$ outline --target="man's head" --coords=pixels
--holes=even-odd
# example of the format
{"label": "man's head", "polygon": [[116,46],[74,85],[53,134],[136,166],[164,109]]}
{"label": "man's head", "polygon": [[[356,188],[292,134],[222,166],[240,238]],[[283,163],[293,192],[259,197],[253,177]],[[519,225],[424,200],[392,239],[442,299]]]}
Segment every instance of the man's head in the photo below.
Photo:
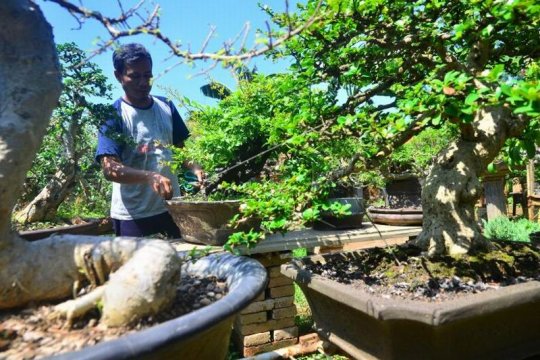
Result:
{"label": "man's head", "polygon": [[115,76],[122,86],[128,101],[136,106],[144,106],[148,103],[149,95],[152,85],[152,59],[148,52],[141,44],[131,43],[119,47],[113,54],[113,63],[115,70]]}

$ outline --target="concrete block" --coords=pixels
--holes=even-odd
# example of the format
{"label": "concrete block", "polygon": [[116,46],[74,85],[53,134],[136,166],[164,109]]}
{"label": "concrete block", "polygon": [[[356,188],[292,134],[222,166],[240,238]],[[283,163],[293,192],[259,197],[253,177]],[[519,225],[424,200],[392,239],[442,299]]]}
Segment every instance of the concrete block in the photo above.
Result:
{"label": "concrete block", "polygon": [[246,314],[242,314],[237,317],[237,322],[241,325],[245,325],[255,323],[261,323],[267,321],[267,313],[268,312],[264,311],[262,312]]}
{"label": "concrete block", "polygon": [[242,314],[246,314],[259,312],[272,310],[274,307],[274,300],[272,299],[268,299],[263,301],[254,302],[247,306],[241,313]]}
{"label": "concrete block", "polygon": [[293,319],[296,314],[296,307],[295,305],[287,307],[278,309],[274,309],[272,312],[272,318],[277,320],[278,319],[290,318],[291,316]]}
{"label": "concrete block", "polygon": [[288,296],[284,297],[281,297],[273,299],[274,301],[274,309],[282,308],[286,307],[291,306],[294,304],[294,296]]}
{"label": "concrete block", "polygon": [[296,338],[298,337],[298,327],[296,326],[295,326],[287,328],[274,330],[273,335],[274,342],[275,341],[279,341],[287,339]]}
{"label": "concrete block", "polygon": [[270,294],[270,298],[274,299],[277,298],[283,297],[290,296],[294,295],[295,290],[293,285],[284,285],[286,286],[282,286],[271,288],[269,290]]}
{"label": "concrete block", "polygon": [[276,277],[270,278],[269,282],[267,286],[269,288],[280,287],[278,286],[293,285],[294,281],[290,278],[282,275]]}
{"label": "concrete block", "polygon": [[270,331],[249,335],[243,337],[243,345],[244,347],[248,347],[260,345],[270,343],[271,341],[271,337]]}
{"label": "concrete block", "polygon": [[277,319],[272,319],[267,321],[263,323],[258,323],[245,325],[235,322],[235,332],[236,332],[243,336],[252,334],[261,333],[272,330],[285,328],[289,327],[294,326],[294,318],[293,317],[289,318]]}

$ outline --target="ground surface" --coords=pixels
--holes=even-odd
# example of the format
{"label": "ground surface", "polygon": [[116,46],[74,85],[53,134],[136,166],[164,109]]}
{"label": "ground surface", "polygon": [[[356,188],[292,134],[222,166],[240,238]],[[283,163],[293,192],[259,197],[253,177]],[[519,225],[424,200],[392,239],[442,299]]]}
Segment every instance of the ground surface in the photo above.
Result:
{"label": "ground surface", "polygon": [[227,293],[226,283],[213,277],[205,278],[196,278],[184,276],[178,286],[177,295],[175,303],[168,311],[163,312],[152,318],[147,318],[131,326],[119,328],[107,328],[98,324],[99,314],[97,310],[80,320],[74,323],[72,329],[66,329],[64,320],[52,320],[48,318],[52,311],[52,305],[43,305],[31,307],[18,311],[0,312],[0,360],[37,359],[52,355],[75,350],[124,335],[182,315],[212,303]]}
{"label": "ground surface", "polygon": [[535,248],[520,244],[495,244],[495,250],[485,254],[477,254],[453,258],[448,256],[435,259],[428,259],[422,256],[419,250],[411,245],[358,251],[344,255],[331,255],[327,264],[314,263],[307,266],[309,270],[324,277],[359,288],[386,298],[397,298],[431,302],[438,302],[484,291],[494,290],[501,287],[528,281],[540,280],[540,254]]}

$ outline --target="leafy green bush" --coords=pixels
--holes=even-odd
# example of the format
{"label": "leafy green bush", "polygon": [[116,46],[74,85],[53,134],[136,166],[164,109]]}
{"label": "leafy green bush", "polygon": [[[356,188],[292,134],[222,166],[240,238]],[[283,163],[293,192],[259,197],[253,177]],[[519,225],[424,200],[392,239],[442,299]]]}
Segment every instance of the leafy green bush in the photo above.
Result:
{"label": "leafy green bush", "polygon": [[523,218],[516,221],[512,221],[506,217],[502,216],[488,221],[484,221],[484,235],[488,238],[494,240],[526,242],[530,242],[529,238],[529,234],[533,232],[540,231],[540,224],[532,222]]}

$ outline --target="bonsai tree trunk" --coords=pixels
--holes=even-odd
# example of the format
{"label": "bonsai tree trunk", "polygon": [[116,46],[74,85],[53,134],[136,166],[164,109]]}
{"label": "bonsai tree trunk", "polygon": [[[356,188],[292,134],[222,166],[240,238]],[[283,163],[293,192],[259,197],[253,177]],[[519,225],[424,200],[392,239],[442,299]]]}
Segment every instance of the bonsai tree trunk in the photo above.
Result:
{"label": "bonsai tree trunk", "polygon": [[56,216],[58,207],[62,204],[76,183],[77,179],[76,169],[74,164],[70,163],[57,171],[49,182],[39,193],[36,197],[21,210],[16,213],[14,217],[16,222],[23,223],[28,223],[49,220],[53,220]]}
{"label": "bonsai tree trunk", "polygon": [[432,256],[443,254],[461,254],[477,248],[485,248],[488,244],[487,240],[482,236],[480,228],[475,219],[474,205],[482,192],[482,186],[479,178],[500,151],[506,139],[520,134],[525,125],[520,119],[513,116],[508,109],[501,107],[492,107],[479,111],[471,125],[462,127],[460,138],[441,153],[437,158],[425,182],[422,195],[423,219],[423,229],[415,242]]}
{"label": "bonsai tree trunk", "polygon": [[111,326],[122,325],[141,317],[159,311],[173,299],[180,265],[174,249],[165,241],[122,238],[112,240],[96,237],[54,236],[46,240],[30,243],[23,240],[11,229],[11,212],[21,192],[25,176],[39,147],[53,109],[59,99],[61,88],[60,73],[51,28],[44,18],[38,6],[29,0],[5,0],[0,2],[0,76],[2,80],[0,112],[0,309],[23,306],[29,302],[65,298],[78,288],[81,281],[87,280],[94,287],[93,291],[76,300],[72,300],[57,306],[56,313],[71,319],[82,314],[98,303],[103,305],[103,322]]}

